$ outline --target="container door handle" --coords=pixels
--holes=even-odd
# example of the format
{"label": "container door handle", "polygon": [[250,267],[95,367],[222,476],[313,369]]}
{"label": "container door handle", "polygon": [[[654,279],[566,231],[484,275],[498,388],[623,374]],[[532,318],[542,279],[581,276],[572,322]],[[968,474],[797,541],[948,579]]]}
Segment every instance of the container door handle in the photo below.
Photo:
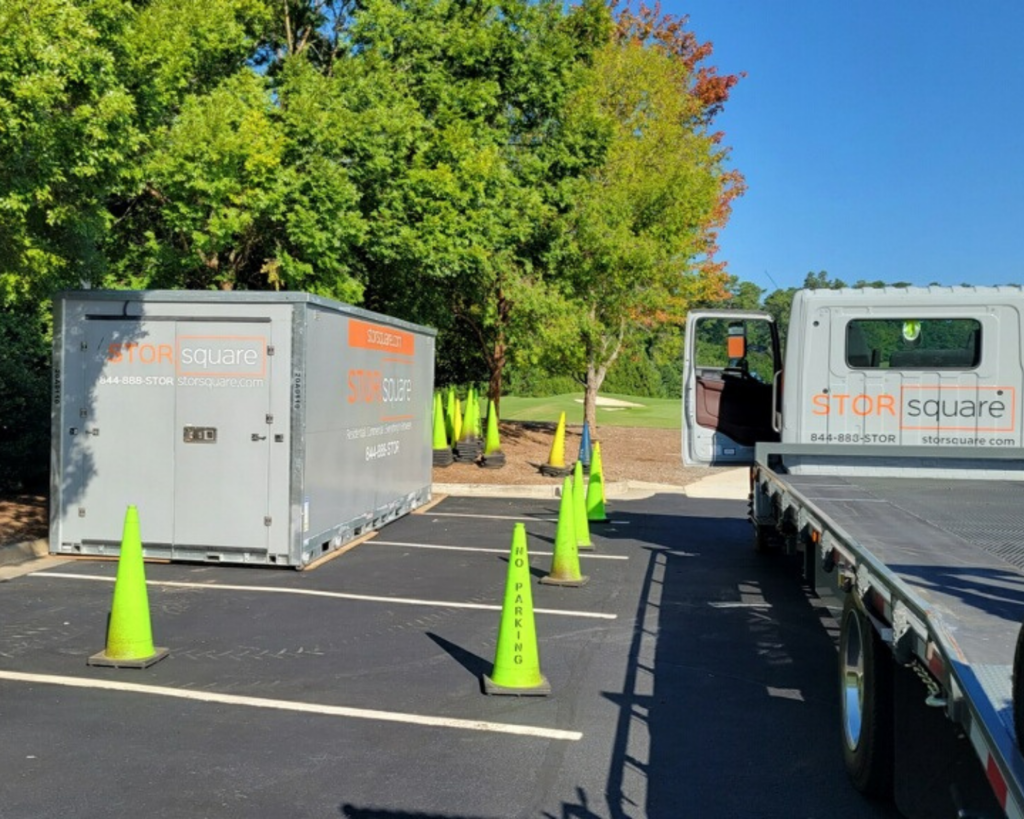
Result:
{"label": "container door handle", "polygon": [[254,432],[251,436],[251,440],[254,442],[260,442],[258,441],[266,440],[267,436],[265,435],[260,435]]}

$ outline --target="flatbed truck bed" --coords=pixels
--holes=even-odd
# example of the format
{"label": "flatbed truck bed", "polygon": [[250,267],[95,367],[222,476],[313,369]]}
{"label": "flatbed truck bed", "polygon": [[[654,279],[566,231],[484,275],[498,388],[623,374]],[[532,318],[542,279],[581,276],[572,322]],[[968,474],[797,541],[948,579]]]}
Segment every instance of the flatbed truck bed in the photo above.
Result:
{"label": "flatbed truck bed", "polygon": [[[862,600],[899,665],[914,667],[931,690],[930,705],[942,708],[969,739],[1004,813],[1010,817],[1022,817],[1024,761],[1016,745],[1013,714],[1013,659],[1024,610],[1024,480],[982,478],[977,471],[978,457],[971,458],[970,477],[920,477],[929,464],[955,475],[955,461],[896,456],[860,462],[851,454],[829,459],[818,446],[760,444],[753,472],[754,492],[752,519],[757,528],[770,527],[788,534],[787,549],[804,554],[804,578],[839,609],[848,593]],[[989,463],[996,474],[1012,474],[1015,462],[1005,453]],[[788,471],[784,453],[799,464],[802,454],[814,464],[809,473]],[[883,464],[883,474],[870,474],[868,463]],[[905,460],[913,469],[898,466]]]}

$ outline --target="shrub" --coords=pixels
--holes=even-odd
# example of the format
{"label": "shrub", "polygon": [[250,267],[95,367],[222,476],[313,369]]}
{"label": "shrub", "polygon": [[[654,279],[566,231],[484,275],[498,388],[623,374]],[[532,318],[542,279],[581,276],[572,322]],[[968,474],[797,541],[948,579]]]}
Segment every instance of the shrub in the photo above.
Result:
{"label": "shrub", "polygon": [[5,309],[0,314],[0,345],[4,352],[0,359],[0,490],[7,492],[38,491],[45,487],[49,472],[51,350],[44,323],[37,308]]}

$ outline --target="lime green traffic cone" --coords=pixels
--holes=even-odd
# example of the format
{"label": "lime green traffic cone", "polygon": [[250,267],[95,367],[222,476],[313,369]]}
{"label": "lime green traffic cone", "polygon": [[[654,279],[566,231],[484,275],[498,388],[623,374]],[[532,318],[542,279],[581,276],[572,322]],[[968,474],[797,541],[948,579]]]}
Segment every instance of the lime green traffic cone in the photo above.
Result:
{"label": "lime green traffic cone", "polygon": [[461,442],[469,441],[478,438],[478,430],[476,425],[473,420],[475,409],[474,398],[472,388],[469,388],[463,410],[463,415],[459,440]]}
{"label": "lime green traffic cone", "polygon": [[152,636],[138,514],[136,506],[127,506],[112,604],[108,624],[106,649],[88,658],[87,664],[93,666],[147,668],[167,656],[168,649],[154,647]]}
{"label": "lime green traffic cone", "polygon": [[456,398],[454,387],[450,387],[448,391],[445,411],[446,433],[449,441],[453,442],[457,440],[455,432],[455,423],[454,419],[456,410],[455,405]]}
{"label": "lime green traffic cone", "polygon": [[435,394],[433,421],[433,445],[432,463],[434,467],[447,467],[454,461],[451,447],[448,442],[441,394]]}
{"label": "lime green traffic cone", "polygon": [[544,584],[578,587],[585,585],[589,578],[581,575],[575,527],[575,514],[572,479],[566,475],[564,480],[560,504],[551,571],[539,581]]}
{"label": "lime green traffic cone", "polygon": [[564,454],[565,444],[565,413],[561,412],[554,436],[547,463],[539,466],[540,473],[548,477],[563,477],[571,473],[571,469],[566,467]]}
{"label": "lime green traffic cone", "polygon": [[541,696],[550,694],[550,685],[540,671],[539,656],[534,618],[526,537],[525,524],[516,522],[514,529],[494,665],[491,675],[483,675],[484,693],[526,696]]}
{"label": "lime green traffic cone", "polygon": [[564,451],[565,443],[565,413],[561,412],[555,434],[549,454],[548,465],[553,467],[560,468],[565,467]]}
{"label": "lime green traffic cone", "polygon": [[605,488],[605,483],[603,473],[603,467],[600,446],[600,442],[595,442],[593,448],[591,470],[591,479],[595,473],[599,475],[601,479],[601,500],[604,505],[608,503]]}
{"label": "lime green traffic cone", "polygon": [[498,420],[493,401],[489,401],[486,437],[484,452],[485,456],[494,454],[501,450],[498,428]]}
{"label": "lime green traffic cone", "polygon": [[582,463],[577,461],[574,468],[572,491],[575,513],[575,527],[577,544],[578,548],[583,550],[594,549],[594,545],[590,536],[586,507],[586,489],[582,472]]}
{"label": "lime green traffic cone", "polygon": [[435,450],[448,448],[448,443],[443,414],[441,395],[435,395],[433,419],[433,441],[432,445]]}
{"label": "lime green traffic cone", "polygon": [[595,470],[592,465],[590,477],[587,487],[586,498],[587,521],[593,523],[603,523],[608,521],[605,510],[603,497],[604,493],[603,484],[603,476],[599,470]]}
{"label": "lime green traffic cone", "polygon": [[506,458],[501,449],[498,427],[498,419],[495,404],[492,399],[488,404],[488,411],[486,425],[486,437],[480,465],[485,468],[503,468],[506,464]]}
{"label": "lime green traffic cone", "polygon": [[456,396],[455,403],[455,410],[453,418],[453,443],[462,439],[461,401]]}

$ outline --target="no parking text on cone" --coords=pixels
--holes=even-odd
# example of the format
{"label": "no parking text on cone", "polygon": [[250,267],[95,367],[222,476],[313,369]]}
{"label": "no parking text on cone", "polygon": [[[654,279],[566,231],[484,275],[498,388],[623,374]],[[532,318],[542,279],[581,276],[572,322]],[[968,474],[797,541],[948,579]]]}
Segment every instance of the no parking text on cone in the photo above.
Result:
{"label": "no parking text on cone", "polygon": [[168,649],[154,647],[152,635],[139,524],[138,512],[136,506],[127,506],[116,579],[108,627],[106,649],[88,658],[87,664],[93,666],[147,668],[167,656]]}
{"label": "no parking text on cone", "polygon": [[551,688],[546,678],[541,674],[532,600],[525,523],[515,523],[494,665],[491,675],[483,675],[483,689],[486,694],[525,696],[542,696],[550,694]]}

